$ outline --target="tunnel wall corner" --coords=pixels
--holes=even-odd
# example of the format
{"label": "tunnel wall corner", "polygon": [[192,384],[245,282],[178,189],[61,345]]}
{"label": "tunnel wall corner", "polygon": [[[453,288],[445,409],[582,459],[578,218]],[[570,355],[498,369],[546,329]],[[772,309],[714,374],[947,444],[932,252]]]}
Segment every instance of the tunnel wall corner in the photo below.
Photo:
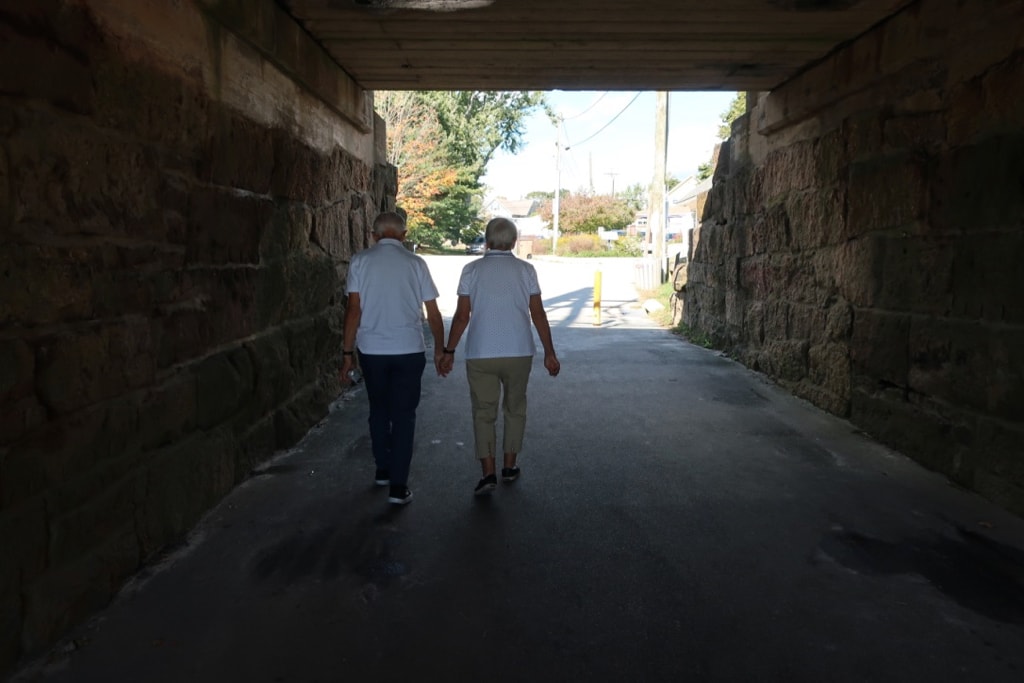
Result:
{"label": "tunnel wall corner", "polygon": [[749,99],[756,106],[737,122],[716,172],[689,263],[683,322],[739,360],[936,471],[1019,514],[1024,514],[1024,267],[1024,97],[1024,44],[1021,37],[1024,15],[1020,2],[951,3],[919,0],[776,90]]}

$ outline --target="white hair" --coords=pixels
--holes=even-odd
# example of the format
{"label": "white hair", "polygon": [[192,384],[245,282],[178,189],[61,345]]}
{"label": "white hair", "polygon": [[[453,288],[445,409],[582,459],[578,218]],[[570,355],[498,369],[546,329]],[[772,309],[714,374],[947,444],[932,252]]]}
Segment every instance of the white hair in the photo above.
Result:
{"label": "white hair", "polygon": [[404,218],[396,212],[383,212],[376,217],[373,223],[372,231],[374,235],[378,237],[388,232],[391,232],[397,235],[406,231],[406,227]]}
{"label": "white hair", "polygon": [[510,250],[516,243],[518,236],[518,230],[514,222],[508,218],[498,217],[489,221],[485,230],[485,240],[489,248],[499,250]]}

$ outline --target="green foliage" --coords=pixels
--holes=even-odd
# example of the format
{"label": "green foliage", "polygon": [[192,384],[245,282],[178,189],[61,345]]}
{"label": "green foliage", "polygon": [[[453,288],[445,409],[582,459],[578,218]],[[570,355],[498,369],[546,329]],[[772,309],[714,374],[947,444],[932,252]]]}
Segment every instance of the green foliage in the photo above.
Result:
{"label": "green foliage", "polygon": [[643,256],[643,245],[638,237],[624,236],[612,243],[612,249],[615,254],[627,257]]}
{"label": "green foliage", "polygon": [[729,138],[731,134],[731,126],[734,121],[741,116],[746,113],[746,94],[743,92],[737,92],[734,98],[730,103],[727,110],[721,113],[720,117],[721,123],[718,132],[718,136],[721,140],[725,140]]}
{"label": "green foliage", "polygon": [[[741,116],[746,113],[746,93],[742,92],[737,92],[731,101],[727,109],[720,114],[720,118],[721,124],[718,130],[718,139],[725,140],[731,136],[731,126],[734,121]],[[700,182],[714,175],[716,158],[714,156],[706,162],[698,166],[697,177]]]}
{"label": "green foliage", "polygon": [[664,327],[668,327],[672,326],[671,298],[674,294],[671,283],[663,283],[656,288],[648,290],[642,290],[638,292],[640,300],[654,299],[663,305],[663,309],[651,312],[650,316],[655,322]]}
{"label": "green foliage", "polygon": [[560,253],[571,255],[590,254],[596,252],[600,252],[604,250],[604,246],[601,239],[595,234],[570,234],[560,239],[559,243]]}
{"label": "green foliage", "polygon": [[[610,230],[618,230],[624,228],[633,222],[635,212],[628,202],[605,195],[595,195],[577,194],[561,198],[559,209],[559,231],[568,234],[596,234],[599,228]],[[544,220],[553,223],[553,203],[546,203],[541,206],[539,213]]]}
{"label": "green foliage", "polygon": [[683,322],[679,322],[675,329],[678,334],[694,344],[708,349],[713,348],[713,343],[711,339],[706,333],[692,328]]}
{"label": "green foliage", "polygon": [[[531,200],[536,200],[539,202],[550,202],[555,199],[555,195],[554,191],[547,191],[540,189],[535,189],[526,194],[526,199]],[[572,195],[571,191],[562,187],[562,193],[558,196],[563,200],[567,197],[571,197]]]}
{"label": "green foliage", "polygon": [[499,148],[514,153],[523,147],[526,117],[537,107],[546,107],[543,92],[457,91],[388,92],[382,91],[375,94],[378,113],[384,118],[388,131],[388,160],[398,168],[398,205],[407,211],[410,238],[420,243],[437,247],[447,240],[455,242],[482,230],[483,188],[479,182],[489,160]]}
{"label": "green foliage", "polygon": [[627,203],[634,213],[641,210],[647,205],[648,189],[638,182],[627,187],[617,195],[617,198]]}
{"label": "green foliage", "polygon": [[431,221],[429,225],[410,225],[410,239],[418,243],[439,247],[446,241],[464,242],[483,232],[484,224],[481,215],[483,204],[481,195],[474,184],[466,182],[453,185],[448,192],[437,196],[427,205],[425,212]]}
{"label": "green foliage", "polygon": [[[558,255],[572,257],[636,257],[642,254],[641,245],[638,239],[633,237],[623,237],[607,246],[595,235],[569,235],[560,239],[558,245]],[[532,250],[534,255],[550,255],[552,251],[552,239],[539,239],[533,241]]]}
{"label": "green foliage", "polygon": [[544,104],[544,93],[531,91],[427,91],[420,94],[436,113],[439,121],[447,136],[444,142],[453,161],[477,169],[476,179],[482,175],[488,162],[498,149],[514,154],[522,148],[526,119],[533,110]]}

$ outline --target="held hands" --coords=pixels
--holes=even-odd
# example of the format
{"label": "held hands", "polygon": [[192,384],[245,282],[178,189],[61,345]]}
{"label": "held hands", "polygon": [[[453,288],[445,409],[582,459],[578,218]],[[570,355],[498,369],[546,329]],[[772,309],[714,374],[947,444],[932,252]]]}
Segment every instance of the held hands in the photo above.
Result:
{"label": "held hands", "polygon": [[445,352],[444,347],[434,353],[441,353],[441,359],[438,368],[438,374],[443,377],[447,377],[454,367],[455,357],[454,349],[450,352]]}
{"label": "held hands", "polygon": [[434,355],[434,364],[438,375],[446,378],[452,369],[454,362],[454,356],[450,354],[445,354],[442,348],[435,348]]}

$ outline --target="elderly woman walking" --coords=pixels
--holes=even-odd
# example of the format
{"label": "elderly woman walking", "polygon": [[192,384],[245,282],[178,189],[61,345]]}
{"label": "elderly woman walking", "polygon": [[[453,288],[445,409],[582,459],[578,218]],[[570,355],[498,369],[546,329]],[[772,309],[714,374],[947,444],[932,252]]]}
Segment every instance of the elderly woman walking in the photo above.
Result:
{"label": "elderly woman walking", "polygon": [[520,473],[517,457],[522,448],[526,423],[528,382],[536,349],[530,323],[535,327],[544,351],[544,365],[550,376],[557,376],[560,370],[542,300],[535,267],[511,253],[519,234],[515,224],[507,218],[494,218],[487,224],[485,232],[486,250],[483,257],[464,266],[458,286],[458,303],[452,322],[442,370],[445,375],[453,366],[455,349],[467,328],[466,365],[472,408],[476,456],[481,462],[482,476],[475,489],[475,495],[488,495],[496,488],[496,423],[500,400],[502,404],[504,422],[502,479],[506,482],[516,481]]}

